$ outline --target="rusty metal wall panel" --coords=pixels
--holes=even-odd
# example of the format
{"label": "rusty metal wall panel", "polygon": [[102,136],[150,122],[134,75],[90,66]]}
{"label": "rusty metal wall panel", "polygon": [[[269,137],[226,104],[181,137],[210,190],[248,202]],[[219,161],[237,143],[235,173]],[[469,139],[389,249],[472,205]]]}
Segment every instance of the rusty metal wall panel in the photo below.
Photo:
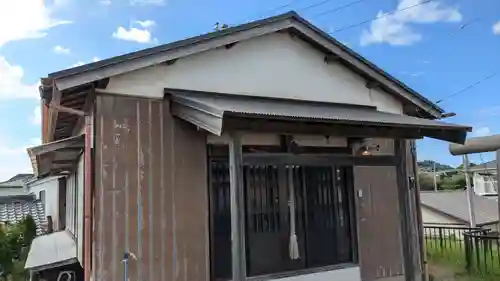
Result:
{"label": "rusty metal wall panel", "polygon": [[206,136],[193,127],[173,118],[169,111],[169,101],[154,100],[106,95],[99,95],[97,99],[95,121],[95,188],[94,192],[93,273],[96,281],[120,281],[124,279],[122,258],[125,251],[133,253],[138,259],[129,262],[129,279],[141,280],[208,280],[208,208],[206,166]]}
{"label": "rusty metal wall panel", "polygon": [[359,166],[354,168],[354,173],[357,207],[359,254],[362,278],[370,281],[380,278],[400,275],[404,273],[403,268],[403,261],[401,239],[401,231],[398,200],[397,193],[397,176],[395,167],[363,167]]}

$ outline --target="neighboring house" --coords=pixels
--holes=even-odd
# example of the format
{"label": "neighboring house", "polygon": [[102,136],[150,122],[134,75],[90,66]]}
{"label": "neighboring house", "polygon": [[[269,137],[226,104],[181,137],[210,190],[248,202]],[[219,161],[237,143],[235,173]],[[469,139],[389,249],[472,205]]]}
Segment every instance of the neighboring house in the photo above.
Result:
{"label": "neighboring house", "polygon": [[26,188],[26,182],[27,182],[31,179],[33,179],[33,174],[19,174],[15,176],[6,181],[2,182],[0,182],[0,197],[13,196],[22,196],[27,195],[31,192]]}
{"label": "neighboring house", "polygon": [[[431,191],[425,192],[421,192],[421,201],[422,221],[425,226],[461,226],[466,227],[470,225],[470,219],[467,195],[467,191],[443,191],[435,192]],[[496,200],[492,200],[482,196],[474,195],[473,198],[474,211],[477,227],[489,228],[495,231],[500,231],[499,224],[498,204]]]}
{"label": "neighboring house", "polygon": [[33,174],[19,174],[6,181],[0,183],[0,223],[8,223],[12,224],[18,222],[28,215],[32,217],[37,227],[37,234],[40,235],[46,232],[47,228],[47,220],[44,208],[44,204],[33,195],[29,191],[26,187],[26,182],[33,178]]}
{"label": "neighboring house", "polygon": [[[35,178],[30,180],[25,183],[27,191],[35,196],[39,200],[40,200],[44,207],[46,216],[50,216],[52,220],[52,225],[53,229],[64,229],[64,226],[60,225],[65,219],[60,217],[65,215],[62,213],[60,214],[59,210],[60,206],[59,187],[65,185],[59,181],[65,181],[64,177],[57,176],[55,177],[48,177],[41,179],[37,179]],[[61,193],[61,198],[65,199],[65,195]]]}
{"label": "neighboring house", "polygon": [[32,217],[37,227],[37,234],[40,235],[46,232],[47,226],[47,221],[42,202],[29,195],[27,196],[3,197],[0,192],[0,224],[5,223],[13,224],[19,222],[28,215]]}
{"label": "neighboring house", "polygon": [[0,189],[7,188],[24,188],[26,182],[33,178],[33,174],[17,174],[17,175],[4,182],[0,182]]}
{"label": "neighboring house", "polygon": [[492,161],[488,162],[471,167],[470,171],[472,174],[474,190],[476,194],[484,196],[497,196],[498,194],[497,171],[497,164],[496,159]]}
{"label": "neighboring house", "polygon": [[[418,217],[419,203],[414,179],[416,164],[413,140],[426,136],[463,144],[469,127],[438,122],[443,110],[291,11],[286,14],[54,73],[42,79],[41,95],[45,103],[42,118],[44,144],[28,150],[38,181],[48,176],[64,176],[66,180],[59,182],[59,190],[65,190],[65,227],[53,234],[36,238],[32,245],[26,265],[35,275],[50,281],[69,266],[83,267],[85,281],[157,280],[189,281],[224,280],[244,281],[249,277],[268,280],[299,281],[305,280],[384,281],[420,280],[422,271],[422,234]],[[134,254],[128,264],[128,276],[123,275],[123,252]],[[66,249],[62,258],[56,253]],[[77,281],[83,277],[75,271]]]}
{"label": "neighboring house", "polygon": [[45,213],[45,217],[50,216],[52,223],[52,228],[57,229],[59,228],[59,188],[59,180],[65,180],[61,177],[47,177],[39,180],[32,174],[18,174],[10,179],[0,183],[0,196],[8,196],[13,199],[17,196],[27,196],[31,194],[33,198],[39,201],[37,204],[41,204]]}

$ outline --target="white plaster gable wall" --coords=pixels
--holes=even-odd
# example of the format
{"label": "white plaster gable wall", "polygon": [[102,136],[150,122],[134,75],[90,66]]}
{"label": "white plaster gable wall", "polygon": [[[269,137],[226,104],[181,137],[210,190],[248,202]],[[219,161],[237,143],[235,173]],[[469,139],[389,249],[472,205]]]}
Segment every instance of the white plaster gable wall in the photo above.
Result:
{"label": "white plaster gable wall", "polygon": [[45,202],[44,207],[46,216],[51,216],[53,221],[53,225],[54,229],[58,229],[59,225],[59,202],[58,198],[59,194],[59,177],[51,177],[32,182],[28,184],[28,192],[33,193],[37,199],[40,199],[40,192],[45,190]]}
{"label": "white plaster gable wall", "polygon": [[143,69],[112,77],[107,88],[102,92],[135,96],[143,96],[151,98],[163,98],[163,88],[174,88],[269,97],[277,97],[352,104],[377,106],[379,110],[394,113],[402,113],[401,103],[392,96],[379,90],[371,90],[366,87],[366,81],[358,75],[347,68],[337,63],[324,63],[325,54],[298,38],[282,33],[274,33],[238,43],[229,49],[221,48],[200,53],[179,59],[171,66],[164,64],[148,67]]}

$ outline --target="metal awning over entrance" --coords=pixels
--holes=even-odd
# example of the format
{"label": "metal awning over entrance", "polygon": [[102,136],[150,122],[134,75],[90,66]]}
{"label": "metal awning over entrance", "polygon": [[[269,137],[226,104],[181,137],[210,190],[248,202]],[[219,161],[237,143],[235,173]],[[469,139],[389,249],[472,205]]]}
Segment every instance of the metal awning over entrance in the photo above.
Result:
{"label": "metal awning over entrance", "polygon": [[[339,127],[348,127],[352,130],[357,128],[359,133],[367,133],[366,137],[382,137],[417,138],[428,137],[458,143],[464,143],[467,132],[471,131],[471,127],[446,123],[432,120],[403,115],[388,113],[379,111],[374,107],[292,100],[286,99],[277,99],[226,94],[190,91],[174,89],[165,89],[166,93],[171,95],[172,105],[172,114],[214,134],[219,135],[232,124],[230,120],[253,119],[282,122],[302,122],[311,125],[326,124],[331,126],[332,133],[340,133]],[[394,135],[386,133],[393,132],[398,134]]]}
{"label": "metal awning over entrance", "polygon": [[27,150],[31,160],[35,176],[39,177],[51,174],[52,173],[60,173],[70,171],[83,151],[84,147],[84,135],[80,135],[73,137],[29,148]]}
{"label": "metal awning over entrance", "polygon": [[60,231],[49,234],[38,236],[33,240],[25,265],[25,269],[36,271],[44,270],[70,264],[77,262],[77,257],[76,244],[71,235],[66,231]]}

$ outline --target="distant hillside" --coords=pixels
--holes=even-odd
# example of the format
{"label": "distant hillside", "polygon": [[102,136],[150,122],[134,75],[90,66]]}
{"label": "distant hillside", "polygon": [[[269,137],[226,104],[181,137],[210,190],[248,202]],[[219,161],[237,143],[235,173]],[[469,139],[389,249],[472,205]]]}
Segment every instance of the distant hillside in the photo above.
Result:
{"label": "distant hillside", "polygon": [[421,170],[425,170],[432,171],[434,168],[434,162],[436,166],[436,171],[441,171],[446,170],[455,169],[455,168],[449,165],[443,164],[430,160],[423,160],[425,161],[420,161],[419,160],[418,165]]}

